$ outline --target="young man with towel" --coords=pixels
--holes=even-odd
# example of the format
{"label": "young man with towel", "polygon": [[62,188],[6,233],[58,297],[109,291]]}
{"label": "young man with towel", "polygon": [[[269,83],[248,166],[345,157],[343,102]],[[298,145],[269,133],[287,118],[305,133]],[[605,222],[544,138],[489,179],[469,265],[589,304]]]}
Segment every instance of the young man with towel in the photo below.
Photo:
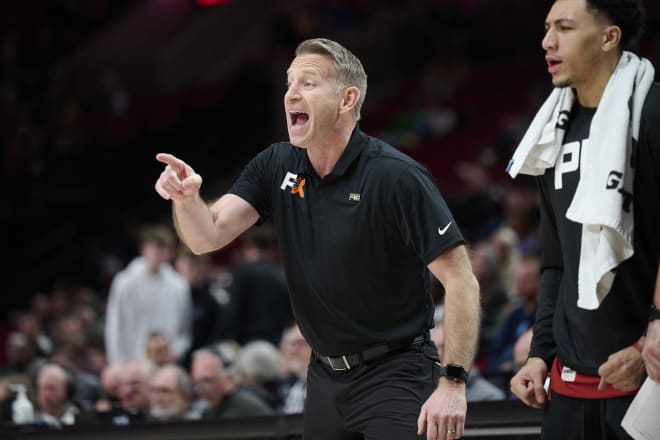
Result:
{"label": "young man with towel", "polygon": [[[660,251],[660,88],[655,82],[652,63],[623,49],[641,31],[644,14],[640,0],[556,0],[547,16],[542,46],[555,89],[538,112],[509,164],[508,171],[515,178],[519,173],[537,176],[541,204],[543,253],[541,290],[529,360],[511,381],[511,389],[527,406],[544,407],[542,439],[609,439],[630,438],[619,424],[646,374],[641,352],[644,344],[660,344],[652,309]],[[648,347],[644,358],[658,357]],[[549,391],[543,388],[549,377]]]}

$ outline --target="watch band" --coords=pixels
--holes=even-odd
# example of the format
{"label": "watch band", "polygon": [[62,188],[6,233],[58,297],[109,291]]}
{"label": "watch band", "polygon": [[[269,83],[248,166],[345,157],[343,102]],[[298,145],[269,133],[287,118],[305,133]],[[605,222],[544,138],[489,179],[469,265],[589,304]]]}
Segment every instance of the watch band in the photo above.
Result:
{"label": "watch band", "polygon": [[660,310],[656,307],[654,303],[652,303],[649,314],[649,322],[652,321],[660,319]]}
{"label": "watch band", "polygon": [[469,372],[462,366],[457,364],[447,364],[446,366],[440,365],[441,368],[440,375],[446,377],[451,380],[457,382],[467,382],[469,376]]}

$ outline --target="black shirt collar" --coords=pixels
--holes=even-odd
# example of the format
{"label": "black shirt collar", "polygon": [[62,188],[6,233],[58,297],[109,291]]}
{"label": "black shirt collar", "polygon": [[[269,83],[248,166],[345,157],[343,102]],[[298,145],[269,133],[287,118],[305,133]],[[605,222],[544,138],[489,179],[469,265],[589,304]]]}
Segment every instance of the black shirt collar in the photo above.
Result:
{"label": "black shirt collar", "polygon": [[[344,151],[330,173],[326,178],[332,176],[336,178],[344,175],[349,167],[359,156],[363,150],[367,140],[367,137],[360,129],[357,124]],[[306,153],[304,155],[303,169],[308,174],[315,174],[315,172]]]}

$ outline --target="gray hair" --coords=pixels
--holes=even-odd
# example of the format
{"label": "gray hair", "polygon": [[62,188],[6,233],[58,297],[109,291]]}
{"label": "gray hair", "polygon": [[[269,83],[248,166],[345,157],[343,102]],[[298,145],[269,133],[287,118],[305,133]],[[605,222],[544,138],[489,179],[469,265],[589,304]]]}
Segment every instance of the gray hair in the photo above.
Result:
{"label": "gray hair", "polygon": [[336,75],[335,93],[339,93],[345,88],[354,86],[358,88],[360,92],[360,96],[354,109],[357,120],[361,118],[361,108],[366,96],[367,88],[367,76],[360,60],[350,51],[338,43],[329,39],[319,38],[302,41],[296,49],[295,54],[297,56],[308,54],[314,54],[327,56],[331,59]]}
{"label": "gray hair", "polygon": [[175,364],[166,364],[153,372],[151,377],[153,378],[160,373],[171,370],[175,372],[177,389],[182,393],[189,396],[193,394],[193,385],[190,377],[186,371],[180,366]]}
{"label": "gray hair", "polygon": [[263,340],[256,340],[246,344],[241,350],[237,362],[237,369],[242,381],[259,384],[265,383],[275,379],[280,375],[281,370],[280,355],[278,349],[270,342]]}
{"label": "gray hair", "polygon": [[227,365],[225,361],[221,355],[216,351],[212,349],[208,348],[202,348],[195,350],[192,354],[192,360],[199,358],[207,357],[211,357],[217,360],[218,364],[218,374],[222,377],[231,377],[235,376],[235,369],[233,365]]}

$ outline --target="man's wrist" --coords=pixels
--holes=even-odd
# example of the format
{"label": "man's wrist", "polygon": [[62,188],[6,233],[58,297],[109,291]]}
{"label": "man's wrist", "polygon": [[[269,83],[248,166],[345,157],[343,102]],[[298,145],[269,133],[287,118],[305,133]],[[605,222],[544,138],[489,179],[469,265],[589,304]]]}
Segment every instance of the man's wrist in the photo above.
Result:
{"label": "man's wrist", "polygon": [[652,303],[650,308],[649,315],[649,322],[657,320],[660,320],[660,308],[659,308],[654,304],[656,303]]}

